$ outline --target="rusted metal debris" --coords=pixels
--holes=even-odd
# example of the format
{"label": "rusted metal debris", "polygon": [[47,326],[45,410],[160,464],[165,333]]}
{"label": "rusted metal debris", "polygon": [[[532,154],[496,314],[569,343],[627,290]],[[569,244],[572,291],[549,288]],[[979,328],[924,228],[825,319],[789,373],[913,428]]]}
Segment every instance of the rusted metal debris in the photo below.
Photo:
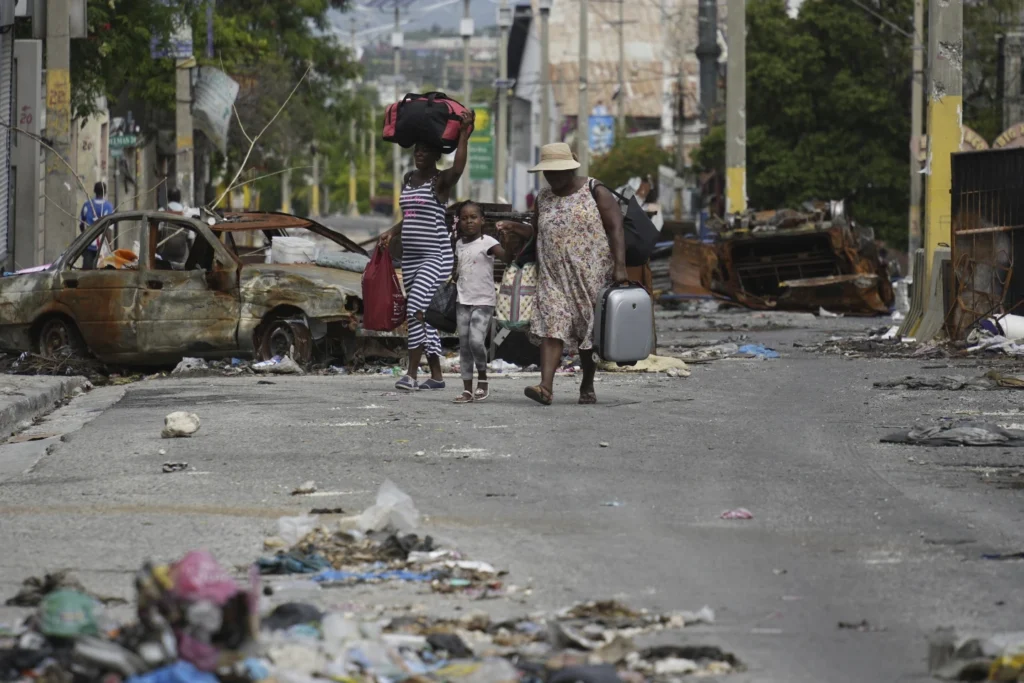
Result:
{"label": "rusted metal debris", "polygon": [[816,311],[820,308],[856,315],[887,314],[895,298],[886,267],[879,257],[872,230],[857,227],[845,216],[841,202],[810,203],[803,212],[791,210],[752,212],[733,217],[729,223],[719,219],[711,224],[712,235],[704,240],[688,237],[676,237],[671,269],[673,292],[686,295],[710,295],[730,300],[752,309],[799,310]]}
{"label": "rusted metal debris", "polygon": [[951,289],[951,304],[946,316],[946,331],[952,340],[962,340],[983,320],[1009,313],[1020,315],[1024,306],[1024,283],[1015,273],[1018,256],[1024,261],[1024,147],[955,153],[952,162]]}
{"label": "rusted metal debris", "polygon": [[[107,217],[80,235],[60,258],[44,270],[0,278],[0,350],[35,353],[52,358],[64,347],[89,352],[103,363],[153,365],[175,362],[184,355],[207,358],[254,357],[261,359],[290,352],[300,365],[310,362],[315,348],[354,353],[362,312],[360,273],[306,264],[267,264],[256,249],[245,253],[232,238],[239,233],[261,231],[268,237],[292,228],[306,229],[359,254],[366,251],[344,236],[310,220],[284,214],[227,214],[212,228],[205,222],[175,214],[155,212],[124,212]],[[119,260],[120,267],[82,270],[80,258],[86,247],[101,237],[133,257]],[[163,257],[164,235],[181,231],[191,236],[186,259],[182,264]]]}

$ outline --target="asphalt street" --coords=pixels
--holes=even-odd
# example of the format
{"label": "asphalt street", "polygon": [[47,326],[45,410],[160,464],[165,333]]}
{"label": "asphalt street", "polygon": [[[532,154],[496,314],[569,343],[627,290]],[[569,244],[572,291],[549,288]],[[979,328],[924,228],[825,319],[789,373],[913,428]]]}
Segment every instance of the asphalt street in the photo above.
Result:
{"label": "asphalt street", "polygon": [[[245,565],[259,555],[277,517],[339,506],[355,513],[372,503],[376,489],[388,477],[409,494],[426,517],[424,531],[453,542],[470,556],[506,569],[521,598],[476,602],[396,585],[327,589],[317,599],[333,604],[417,604],[436,611],[484,610],[516,614],[554,609],[587,599],[618,597],[636,606],[662,610],[714,608],[716,624],[685,629],[684,642],[722,645],[749,667],[732,681],[926,681],[927,635],[938,626],[985,632],[1020,630],[1024,604],[1021,562],[983,560],[982,554],[1024,551],[1024,455],[1020,449],[919,447],[881,444],[878,439],[896,429],[970,414],[1006,424],[1024,423],[1024,392],[880,391],[872,382],[905,375],[981,375],[986,364],[973,361],[891,360],[822,355],[793,346],[883,325],[882,321],[741,313],[698,317],[664,313],[658,322],[661,347],[699,338],[765,343],[782,353],[780,360],[722,360],[691,366],[692,376],[601,374],[596,407],[576,405],[577,380],[558,376],[554,406],[540,407],[521,395],[533,377],[495,377],[489,403],[454,405],[460,382],[453,375],[447,392],[396,395],[390,378],[376,376],[161,379],[92,391],[35,428],[43,436],[73,426],[27,461],[23,443],[17,456],[26,468],[0,467],[0,596],[12,595],[23,577],[69,566],[94,592],[131,598],[132,574],[145,559],[172,560],[191,548],[208,548],[228,565]],[[203,427],[192,439],[161,440],[163,417],[174,409],[197,412]],[[752,520],[723,520],[722,512],[740,506],[753,512]],[[312,479],[320,489],[314,496],[291,496],[293,488]],[[163,475],[161,464],[186,461],[192,471]],[[88,422],[64,414],[88,398]],[[838,623],[864,621],[871,630],[840,629]],[[13,445],[0,446],[0,463],[12,461]],[[21,613],[0,607],[0,623]]]}

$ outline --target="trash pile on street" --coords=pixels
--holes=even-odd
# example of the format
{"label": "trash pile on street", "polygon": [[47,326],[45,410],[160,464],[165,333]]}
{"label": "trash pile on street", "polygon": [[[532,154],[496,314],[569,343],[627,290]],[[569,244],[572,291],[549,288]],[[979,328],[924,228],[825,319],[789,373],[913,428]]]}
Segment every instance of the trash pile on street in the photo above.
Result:
{"label": "trash pile on street", "polygon": [[117,383],[123,378],[109,370],[104,364],[95,359],[82,356],[69,347],[60,350],[51,358],[25,352],[18,354],[8,354],[0,353],[0,373],[18,375],[84,376],[96,386]]}
{"label": "trash pile on street", "polygon": [[958,635],[955,630],[946,628],[937,630],[929,639],[929,669],[931,674],[940,679],[962,681],[991,681],[1014,682],[1024,681],[1024,632],[1001,633],[985,635]]}
{"label": "trash pile on street", "polygon": [[206,551],[193,551],[169,565],[146,563],[135,576],[137,623],[118,624],[105,614],[102,597],[92,596],[66,572],[26,581],[22,591],[7,604],[39,608],[18,626],[0,626],[0,681],[51,683],[240,683],[258,681],[287,683],[388,681],[485,683],[502,682],[598,683],[669,682],[688,676],[722,675],[744,670],[737,657],[714,646],[686,644],[644,646],[639,639],[659,632],[659,642],[684,627],[715,622],[711,608],[663,615],[634,609],[614,600],[587,602],[554,613],[495,620],[482,611],[445,619],[407,610],[388,615],[387,610],[324,611],[319,605],[293,599],[327,592],[296,591],[295,578],[274,584],[280,574],[308,575],[324,588],[390,581],[423,582],[439,593],[501,591],[500,573],[486,563],[467,560],[458,551],[439,547],[431,537],[414,533],[421,516],[410,498],[391,482],[383,483],[375,504],[358,515],[342,518],[331,531],[312,516],[280,518],[276,536],[266,539],[266,547],[279,549],[251,566],[240,583]]}

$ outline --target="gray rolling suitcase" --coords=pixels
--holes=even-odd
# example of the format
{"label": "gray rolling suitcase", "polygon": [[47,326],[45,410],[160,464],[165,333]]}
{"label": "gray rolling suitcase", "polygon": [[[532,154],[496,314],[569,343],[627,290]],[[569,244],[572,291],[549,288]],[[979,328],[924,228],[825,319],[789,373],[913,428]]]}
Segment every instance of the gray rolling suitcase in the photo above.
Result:
{"label": "gray rolling suitcase", "polygon": [[624,365],[631,365],[648,357],[653,351],[653,304],[649,293],[641,286],[633,283],[626,285],[614,285],[602,291],[595,306],[594,343],[595,350],[602,359]]}

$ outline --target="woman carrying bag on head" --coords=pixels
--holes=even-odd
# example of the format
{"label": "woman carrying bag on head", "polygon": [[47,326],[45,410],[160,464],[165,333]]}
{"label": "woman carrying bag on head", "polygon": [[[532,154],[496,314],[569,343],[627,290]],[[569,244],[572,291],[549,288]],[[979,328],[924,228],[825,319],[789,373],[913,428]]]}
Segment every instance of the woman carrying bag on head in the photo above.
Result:
{"label": "woman carrying bag on head", "polygon": [[550,187],[541,190],[535,201],[533,225],[503,221],[496,224],[499,232],[516,234],[528,240],[536,232],[538,284],[530,326],[530,340],[541,346],[541,384],[525,389],[526,396],[544,405],[552,403],[554,375],[564,351],[572,353],[579,351],[583,373],[578,403],[591,404],[597,401],[594,385],[596,366],[593,354],[594,312],[600,292],[611,284],[627,282],[622,212],[616,199],[606,187],[575,173],[580,165],[566,143],[554,143],[542,147],[540,163],[531,169],[531,173],[542,172]]}
{"label": "woman carrying bag on head", "polygon": [[[402,220],[380,237],[379,248],[387,249],[392,238],[400,234],[402,243],[402,275],[406,292],[409,358],[408,371],[395,385],[397,389],[409,391],[445,389],[439,358],[442,353],[440,338],[436,329],[425,322],[424,315],[437,289],[450,276],[453,266],[452,244],[445,221],[445,213],[451,191],[458,183],[467,163],[469,137],[473,129],[474,113],[469,111],[462,115],[460,134],[452,168],[441,171],[436,166],[442,154],[441,149],[420,143],[415,145],[413,156],[416,169],[405,176],[400,199]],[[420,359],[425,352],[432,376],[421,384],[417,380]]]}

